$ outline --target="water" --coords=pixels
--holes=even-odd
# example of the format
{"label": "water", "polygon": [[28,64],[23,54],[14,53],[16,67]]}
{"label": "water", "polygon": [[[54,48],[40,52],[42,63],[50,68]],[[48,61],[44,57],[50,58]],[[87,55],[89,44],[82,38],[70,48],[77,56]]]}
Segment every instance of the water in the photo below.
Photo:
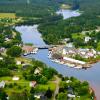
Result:
{"label": "water", "polygon": [[38,31],[37,29],[38,25],[33,25],[35,26],[17,26],[16,29],[18,31],[23,34],[21,35],[23,43],[31,43],[35,45],[36,46],[46,46],[45,42],[43,41],[42,36]]}
{"label": "water", "polygon": [[[95,91],[96,95],[98,100],[100,100],[100,77],[99,79],[100,73],[100,63],[94,64],[92,68],[85,70],[80,69],[82,70],[80,70],[72,68],[70,68],[67,66],[58,64],[53,62],[49,59],[48,58],[48,49],[41,49],[43,50],[39,50],[39,52],[35,55],[28,55],[27,57],[32,59],[34,58],[43,62],[49,66],[55,69],[60,73],[65,76],[73,76],[81,80],[81,81],[85,80],[88,81]],[[32,43],[36,46],[42,46],[40,45],[44,46],[46,45],[43,40],[40,33],[39,33],[37,29],[37,25],[33,25],[35,26],[20,26],[16,27],[16,30],[20,32],[22,35],[21,34],[23,42],[26,43]],[[68,16],[69,18],[69,15]]]}
{"label": "water", "polygon": [[67,19],[71,17],[76,17],[81,15],[82,14],[77,11],[79,10],[62,10],[64,9],[60,10],[55,13],[60,14],[62,15],[64,19]]}

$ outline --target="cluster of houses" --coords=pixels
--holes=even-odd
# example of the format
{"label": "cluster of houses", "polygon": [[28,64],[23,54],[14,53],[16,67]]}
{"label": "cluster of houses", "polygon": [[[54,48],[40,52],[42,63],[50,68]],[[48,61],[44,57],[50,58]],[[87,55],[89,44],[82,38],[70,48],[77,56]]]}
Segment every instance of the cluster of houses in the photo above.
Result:
{"label": "cluster of houses", "polygon": [[83,58],[91,58],[91,57],[95,58],[97,54],[97,53],[98,52],[93,49],[83,49],[79,48],[79,49],[67,47],[64,47],[63,50],[62,54],[65,55],[72,57],[73,57],[78,54],[79,55]]}
{"label": "cluster of houses", "polygon": [[26,45],[25,44],[22,48],[22,49],[24,52],[23,56],[24,55],[25,56],[31,54],[36,54],[38,50],[38,48],[32,46]]}
{"label": "cluster of houses", "polygon": [[62,64],[69,65],[67,66],[78,68],[89,68],[92,66],[90,64],[84,61],[81,61],[75,58],[77,55],[83,58],[87,59],[92,58],[96,58],[99,53],[100,52],[95,51],[97,50],[91,49],[84,49],[80,48],[76,49],[76,48],[72,46],[72,44],[69,46],[62,46],[54,47],[50,49],[49,50],[49,54],[48,55],[51,60],[52,58],[52,61]]}

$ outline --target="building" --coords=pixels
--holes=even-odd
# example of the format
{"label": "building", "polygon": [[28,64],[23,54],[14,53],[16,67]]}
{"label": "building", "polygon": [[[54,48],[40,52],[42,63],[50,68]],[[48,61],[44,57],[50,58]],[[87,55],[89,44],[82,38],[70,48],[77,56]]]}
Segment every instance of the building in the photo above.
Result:
{"label": "building", "polygon": [[5,48],[1,47],[0,49],[0,53],[3,53],[5,50]]}
{"label": "building", "polygon": [[0,88],[4,88],[5,87],[5,83],[6,82],[2,81],[0,83]]}
{"label": "building", "polygon": [[17,65],[21,65],[21,61],[17,61],[16,63]]}
{"label": "building", "polygon": [[81,61],[70,58],[66,57],[63,57],[64,60],[77,64],[82,64],[83,65],[87,63],[82,61]]}
{"label": "building", "polygon": [[63,49],[63,53],[61,54],[65,55],[70,54],[75,54],[76,53],[76,49],[72,47],[64,47]]}
{"label": "building", "polygon": [[32,47],[34,46],[24,45],[22,48],[23,52],[24,50],[24,55],[33,54],[37,53],[38,49],[39,48]]}
{"label": "building", "polygon": [[35,87],[37,83],[36,81],[31,81],[29,85],[31,86],[29,87]]}
{"label": "building", "polygon": [[67,43],[66,46],[69,47],[74,47],[73,43]]}
{"label": "building", "polygon": [[43,100],[47,100],[47,97],[46,97],[44,92],[40,92],[42,93],[35,93],[34,96],[36,99]]}
{"label": "building", "polygon": [[3,57],[0,57],[0,60],[3,60]]}
{"label": "building", "polygon": [[12,78],[12,80],[17,81],[19,80],[19,77],[15,76]]}
{"label": "building", "polygon": [[84,40],[85,42],[86,43],[90,41],[91,39],[92,38],[88,36],[84,38],[86,39]]}
{"label": "building", "polygon": [[34,74],[40,74],[41,73],[41,69],[40,68],[36,68],[34,72]]}

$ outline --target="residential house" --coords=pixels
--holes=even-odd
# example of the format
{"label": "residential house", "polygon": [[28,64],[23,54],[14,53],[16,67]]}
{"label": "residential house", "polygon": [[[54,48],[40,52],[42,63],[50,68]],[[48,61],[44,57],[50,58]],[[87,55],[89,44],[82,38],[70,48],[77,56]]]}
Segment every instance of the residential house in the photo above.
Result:
{"label": "residential house", "polygon": [[0,48],[0,53],[3,53],[5,50],[5,48],[3,47]]}
{"label": "residential house", "polygon": [[92,38],[88,36],[84,38],[86,39],[84,40],[85,42],[86,43],[90,41],[91,39]]}
{"label": "residential house", "polygon": [[66,46],[69,47],[74,47],[73,43],[67,43]]}
{"label": "residential house", "polygon": [[5,87],[5,83],[6,82],[2,81],[0,83],[0,88],[4,88]]}
{"label": "residential house", "polygon": [[29,85],[31,87],[35,87],[37,83],[36,81],[31,81]]}
{"label": "residential house", "polygon": [[19,80],[19,77],[15,76],[12,78],[12,80],[17,81]]}
{"label": "residential house", "polygon": [[34,46],[24,45],[22,48],[23,52],[24,50],[24,55],[31,54],[32,53],[33,54],[37,53],[38,49],[39,48],[32,47]]}

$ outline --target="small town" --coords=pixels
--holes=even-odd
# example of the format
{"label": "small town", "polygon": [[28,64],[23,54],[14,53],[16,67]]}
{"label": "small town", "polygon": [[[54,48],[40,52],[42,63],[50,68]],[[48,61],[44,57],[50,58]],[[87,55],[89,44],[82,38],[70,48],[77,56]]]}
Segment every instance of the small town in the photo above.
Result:
{"label": "small town", "polygon": [[94,62],[89,62],[90,59],[93,58],[91,59],[95,59],[99,56],[97,55],[100,55],[100,52],[95,51],[97,50],[91,49],[84,49],[80,48],[76,49],[72,44],[72,43],[67,44],[69,45],[63,46],[58,46],[51,48],[49,48],[49,52],[48,57],[53,61],[57,63],[63,64],[71,67],[79,69],[83,68],[86,69],[92,67],[92,64],[96,63]]}
{"label": "small town", "polygon": [[100,9],[100,0],[0,0],[0,100],[100,100],[100,79],[98,78],[100,75]]}

